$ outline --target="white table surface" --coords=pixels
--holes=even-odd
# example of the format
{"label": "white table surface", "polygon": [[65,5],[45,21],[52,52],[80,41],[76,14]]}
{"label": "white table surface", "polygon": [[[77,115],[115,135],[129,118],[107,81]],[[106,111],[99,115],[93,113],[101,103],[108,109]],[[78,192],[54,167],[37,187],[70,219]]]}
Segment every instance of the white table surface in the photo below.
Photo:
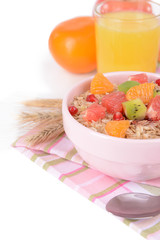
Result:
{"label": "white table surface", "polygon": [[99,208],[77,193],[60,182],[17,151],[9,146],[16,138],[16,134],[15,116],[21,100],[31,99],[39,97],[63,97],[66,91],[76,82],[92,74],[82,75],[76,75],[68,73],[56,64],[49,53],[48,46],[48,38],[51,31],[56,24],[66,19],[82,15],[91,15],[94,0],[63,0],[59,1],[51,0],[26,0],[7,0],[1,1],[0,8],[0,104],[0,191],[0,239],[5,240],[26,240],[30,239],[47,240],[53,239],[57,240],[68,239],[72,240],[87,239],[105,239],[141,240],[143,238],[125,225],[112,215]]}

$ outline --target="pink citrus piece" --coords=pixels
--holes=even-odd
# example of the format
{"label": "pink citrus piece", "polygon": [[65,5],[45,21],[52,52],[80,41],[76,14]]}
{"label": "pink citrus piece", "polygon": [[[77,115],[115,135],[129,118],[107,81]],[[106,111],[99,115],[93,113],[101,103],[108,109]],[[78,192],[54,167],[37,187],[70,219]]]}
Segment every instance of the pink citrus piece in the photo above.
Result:
{"label": "pink citrus piece", "polygon": [[86,121],[97,121],[101,119],[105,118],[106,114],[106,110],[105,107],[102,106],[97,103],[93,103],[93,104],[86,109],[86,110],[81,113],[83,115],[83,119]]}
{"label": "pink citrus piece", "polygon": [[118,91],[119,92],[114,92],[107,95],[102,98],[102,106],[104,106],[106,108],[107,112],[113,114],[117,112],[121,112],[122,114],[123,110],[122,103],[126,101],[127,101],[126,97],[124,92]]}
{"label": "pink citrus piece", "polygon": [[157,95],[156,97],[152,99],[148,107],[147,114],[148,119],[153,121],[157,121],[160,120],[160,95]]}
{"label": "pink citrus piece", "polygon": [[149,82],[148,81],[148,77],[146,73],[140,73],[142,74],[138,74],[129,76],[128,80],[131,81],[136,81],[140,83],[141,84]]}

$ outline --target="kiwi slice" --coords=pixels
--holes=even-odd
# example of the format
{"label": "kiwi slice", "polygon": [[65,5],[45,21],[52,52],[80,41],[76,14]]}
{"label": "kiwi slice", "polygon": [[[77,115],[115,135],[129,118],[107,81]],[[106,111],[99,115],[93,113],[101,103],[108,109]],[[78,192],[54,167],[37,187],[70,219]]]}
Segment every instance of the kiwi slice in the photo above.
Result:
{"label": "kiwi slice", "polygon": [[128,119],[133,120],[142,120],[144,119],[146,115],[147,109],[145,105],[142,101],[141,99],[136,99],[134,100],[133,100],[125,102],[122,103],[124,111],[125,114]]}
{"label": "kiwi slice", "polygon": [[160,90],[154,90],[153,94],[153,98],[154,97],[158,95],[160,95]]}
{"label": "kiwi slice", "polygon": [[126,94],[128,90],[132,87],[137,86],[135,85],[140,85],[140,83],[136,81],[127,81],[123,83],[118,86],[118,90],[124,92]]}

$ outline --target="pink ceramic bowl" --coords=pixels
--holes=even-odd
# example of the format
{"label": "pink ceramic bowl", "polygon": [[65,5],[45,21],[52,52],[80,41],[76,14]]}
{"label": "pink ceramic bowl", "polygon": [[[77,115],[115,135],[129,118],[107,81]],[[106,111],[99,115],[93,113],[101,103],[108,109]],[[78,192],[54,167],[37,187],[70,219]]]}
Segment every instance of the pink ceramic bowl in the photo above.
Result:
{"label": "pink ceramic bowl", "polygon": [[[108,136],[100,133],[95,132],[92,130],[87,128],[75,120],[70,114],[68,110],[68,107],[71,103],[74,97],[79,95],[89,89],[90,83],[92,78],[85,80],[80,82],[73,87],[66,95],[63,101],[63,116],[64,128],[66,133],[68,137],[73,143],[79,154],[86,162],[94,168],[108,175],[118,178],[130,180],[135,181],[142,181],[156,178],[160,177],[160,139],[141,140],[139,139],[126,139]],[[119,84],[127,80],[129,75],[136,74],[140,72],[114,72],[105,74],[105,75],[110,81],[114,83]],[[159,78],[158,74],[151,73],[147,73],[151,82]]]}

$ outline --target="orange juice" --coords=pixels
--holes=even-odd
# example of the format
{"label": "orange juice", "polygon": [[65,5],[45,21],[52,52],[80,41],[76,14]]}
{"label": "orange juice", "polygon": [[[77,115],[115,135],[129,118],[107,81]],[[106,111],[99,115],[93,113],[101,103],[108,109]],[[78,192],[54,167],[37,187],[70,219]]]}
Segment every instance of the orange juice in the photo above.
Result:
{"label": "orange juice", "polygon": [[105,14],[101,17],[97,18],[96,23],[96,33],[97,55],[97,66],[99,72],[126,71],[138,71],[155,72],[156,70],[158,56],[160,37],[160,28],[158,19],[153,15],[149,13],[133,11],[125,11],[123,12],[113,12]]}

